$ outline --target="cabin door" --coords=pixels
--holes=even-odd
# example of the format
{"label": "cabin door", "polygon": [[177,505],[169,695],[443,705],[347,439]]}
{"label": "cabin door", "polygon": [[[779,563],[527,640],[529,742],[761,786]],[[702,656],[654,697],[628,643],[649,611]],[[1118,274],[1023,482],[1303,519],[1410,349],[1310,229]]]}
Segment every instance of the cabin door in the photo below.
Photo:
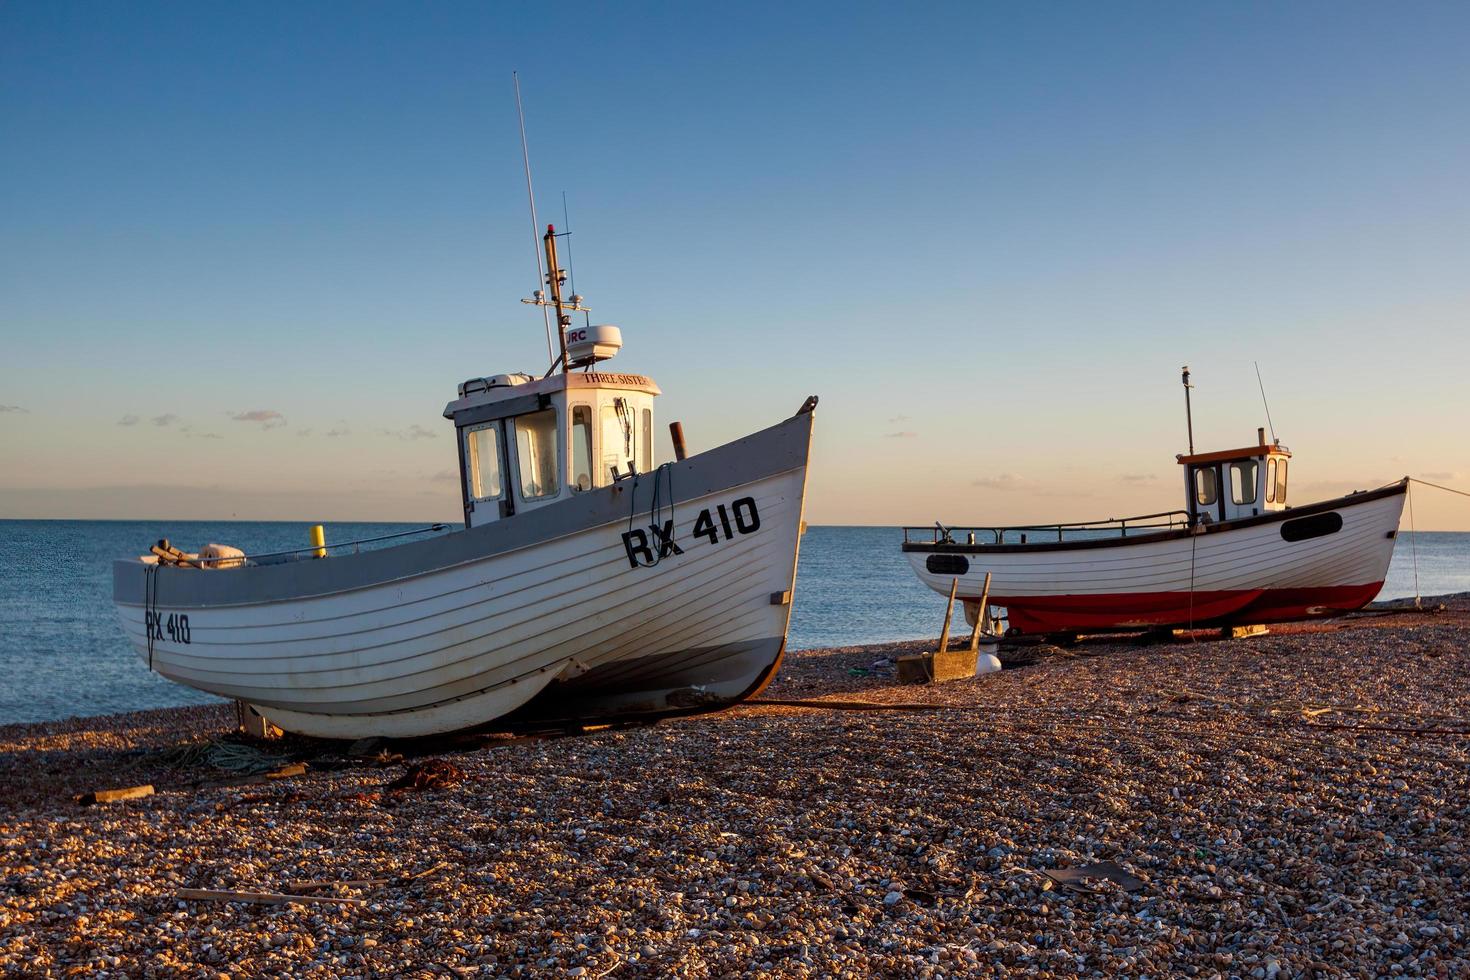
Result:
{"label": "cabin door", "polygon": [[514,513],[514,504],[510,496],[507,479],[508,461],[504,423],[501,419],[465,427],[462,431],[460,459],[466,526],[471,527],[489,523]]}

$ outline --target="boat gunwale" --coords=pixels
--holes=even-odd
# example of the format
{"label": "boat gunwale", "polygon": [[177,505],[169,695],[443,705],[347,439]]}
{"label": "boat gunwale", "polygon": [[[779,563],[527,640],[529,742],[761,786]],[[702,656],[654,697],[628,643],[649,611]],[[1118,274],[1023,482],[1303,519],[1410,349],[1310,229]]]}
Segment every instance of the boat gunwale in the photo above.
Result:
{"label": "boat gunwale", "polygon": [[[626,480],[532,511],[515,521],[464,528],[417,541],[348,555],[221,570],[158,568],[157,576],[168,576],[169,608],[269,605],[335,596],[387,586],[523,550],[628,519],[628,511],[619,496],[633,481]],[[808,466],[812,412],[800,412],[780,422],[671,464],[687,471],[702,463],[711,470],[689,493],[687,499],[696,499],[773,479]],[[149,565],[137,559],[114,560],[113,604],[138,608],[146,605],[144,574]],[[403,573],[377,578],[362,574],[369,566],[389,562],[386,556],[446,549],[452,546],[467,553],[440,564],[432,561]],[[317,564],[336,572],[353,565],[348,576],[325,574],[322,588],[277,595],[265,578],[284,575],[283,569],[316,571]],[[589,511],[578,521],[563,524],[558,533],[537,537],[533,527],[561,514],[561,507],[578,502]],[[789,460],[770,450],[770,440],[795,439]],[[493,539],[492,545],[475,547],[467,542],[480,536]],[[185,585],[186,597],[176,598],[174,585]],[[805,421],[806,430],[797,437],[791,430]],[[754,458],[756,465],[742,468]],[[675,486],[684,489],[676,475]]]}
{"label": "boat gunwale", "polygon": [[[1297,507],[1221,522],[1214,522],[1132,536],[1121,534],[1112,537],[1069,541],[1045,541],[1033,543],[981,544],[903,542],[901,549],[904,553],[931,554],[979,554],[1026,553],[1124,547],[1183,539],[1202,533],[1207,535],[1283,522],[1407,493],[1409,478],[1372,490],[1356,491],[1346,495]],[[1067,525],[1029,525],[1022,529],[1049,530]],[[957,526],[947,530],[967,530]],[[998,528],[983,528],[987,530],[1002,530]]]}

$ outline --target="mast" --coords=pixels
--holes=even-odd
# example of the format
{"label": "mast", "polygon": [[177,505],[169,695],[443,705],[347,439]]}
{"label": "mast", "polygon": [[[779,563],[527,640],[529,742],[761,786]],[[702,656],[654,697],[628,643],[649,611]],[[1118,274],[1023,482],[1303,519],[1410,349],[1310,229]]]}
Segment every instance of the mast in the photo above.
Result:
{"label": "mast", "polygon": [[1190,392],[1191,388],[1189,367],[1185,365],[1182,369],[1182,381],[1186,403],[1186,414],[1189,449],[1189,454],[1194,456],[1194,448],[1192,430],[1192,418],[1190,400]]}
{"label": "mast", "polygon": [[567,373],[568,368],[567,359],[566,331],[570,323],[570,315],[565,311],[560,287],[566,278],[559,268],[556,247],[556,236],[554,225],[548,224],[546,233],[543,237],[547,262],[546,282],[550,290],[556,316],[560,349],[559,359],[563,374]]}

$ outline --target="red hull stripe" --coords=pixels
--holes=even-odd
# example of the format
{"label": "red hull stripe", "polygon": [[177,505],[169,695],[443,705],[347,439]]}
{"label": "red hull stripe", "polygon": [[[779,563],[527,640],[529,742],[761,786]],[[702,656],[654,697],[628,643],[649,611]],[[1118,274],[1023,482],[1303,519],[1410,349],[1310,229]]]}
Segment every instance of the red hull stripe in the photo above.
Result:
{"label": "red hull stripe", "polygon": [[1183,592],[1160,592],[1043,596],[990,596],[991,604],[1006,607],[1011,627],[1030,633],[1199,625],[1251,624],[1315,618],[1361,608],[1378,595],[1383,582],[1358,585],[1248,590]]}

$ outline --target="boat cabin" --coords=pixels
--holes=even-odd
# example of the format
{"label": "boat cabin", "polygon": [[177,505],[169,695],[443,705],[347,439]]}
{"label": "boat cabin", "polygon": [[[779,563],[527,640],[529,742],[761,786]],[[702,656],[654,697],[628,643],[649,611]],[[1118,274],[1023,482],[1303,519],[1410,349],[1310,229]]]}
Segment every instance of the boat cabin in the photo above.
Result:
{"label": "boat cabin", "polygon": [[1292,453],[1278,442],[1266,443],[1264,429],[1258,429],[1258,445],[1216,452],[1177,456],[1178,462],[1184,466],[1185,489],[1191,523],[1207,521],[1228,521],[1287,509],[1288,463]]}
{"label": "boat cabin", "polygon": [[472,527],[501,520],[653,468],[653,399],[661,392],[650,377],[594,371],[597,362],[610,358],[622,346],[619,329],[601,324],[567,331],[567,363],[586,370],[557,372],[539,379],[527,374],[507,374],[469,379],[458,386],[458,398],[447,405],[443,415],[454,422],[466,527]]}

